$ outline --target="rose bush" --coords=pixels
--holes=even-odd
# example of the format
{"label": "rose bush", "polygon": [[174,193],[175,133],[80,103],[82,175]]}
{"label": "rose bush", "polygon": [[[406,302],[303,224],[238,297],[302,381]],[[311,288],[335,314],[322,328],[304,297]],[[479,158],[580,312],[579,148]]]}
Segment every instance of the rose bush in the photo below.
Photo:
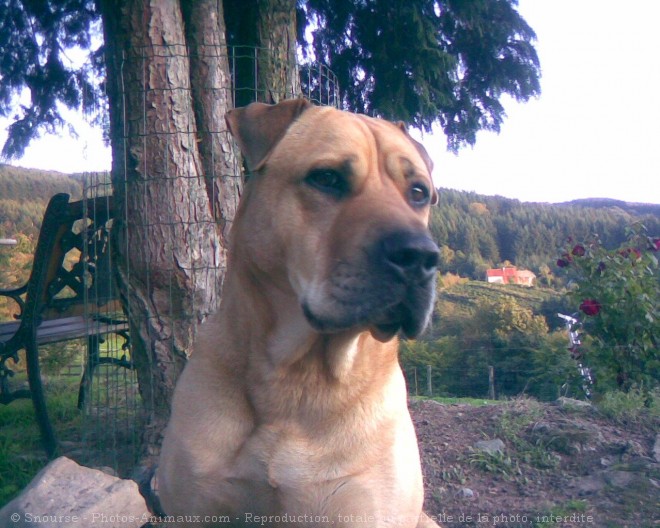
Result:
{"label": "rose bush", "polygon": [[660,272],[658,264],[658,253],[660,249],[660,238],[648,236],[643,225],[637,224],[629,229],[627,240],[621,247],[613,250],[606,249],[597,238],[588,243],[575,243],[572,239],[556,264],[568,275],[570,287],[568,293],[571,303],[579,308],[585,331],[589,338],[588,362],[596,371],[597,389],[602,392],[613,388],[627,390],[634,385],[642,386],[649,390],[660,383],[660,359],[657,354],[660,343]]}

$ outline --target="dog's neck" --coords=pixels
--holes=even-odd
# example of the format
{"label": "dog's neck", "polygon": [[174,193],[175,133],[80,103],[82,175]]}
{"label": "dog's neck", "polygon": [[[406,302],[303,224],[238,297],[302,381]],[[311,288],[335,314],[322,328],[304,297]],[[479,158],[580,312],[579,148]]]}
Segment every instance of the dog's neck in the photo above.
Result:
{"label": "dog's neck", "polygon": [[[323,364],[316,366],[325,370],[327,377],[339,382],[349,382],[349,377],[354,377],[359,341],[369,340],[372,347],[381,347],[368,332],[355,330],[331,334],[322,334],[313,329],[305,317],[299,302],[292,289],[274,287],[257,280],[244,270],[235,270],[235,273],[228,274],[221,309],[223,332],[232,337],[233,349],[240,349],[247,359],[266,360],[270,368],[282,371],[293,367],[301,361],[311,361]],[[361,362],[371,360],[383,362],[386,358],[382,357],[361,358]],[[389,359],[396,361],[396,354],[387,353]]]}

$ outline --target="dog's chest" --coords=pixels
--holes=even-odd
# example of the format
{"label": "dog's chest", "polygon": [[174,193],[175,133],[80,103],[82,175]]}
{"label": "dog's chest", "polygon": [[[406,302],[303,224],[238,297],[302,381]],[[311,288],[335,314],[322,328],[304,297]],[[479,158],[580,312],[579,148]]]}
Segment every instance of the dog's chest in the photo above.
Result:
{"label": "dog's chest", "polygon": [[332,444],[318,441],[306,434],[301,434],[295,425],[282,423],[277,425],[263,425],[258,427],[247,441],[237,462],[239,473],[268,482],[273,489],[301,488],[316,482],[322,482],[340,478],[351,473],[351,460],[334,449],[328,449]]}

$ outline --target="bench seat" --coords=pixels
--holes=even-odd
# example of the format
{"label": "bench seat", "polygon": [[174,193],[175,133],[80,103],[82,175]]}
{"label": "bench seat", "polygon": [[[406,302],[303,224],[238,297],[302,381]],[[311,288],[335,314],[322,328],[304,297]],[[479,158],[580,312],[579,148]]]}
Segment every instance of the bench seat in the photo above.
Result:
{"label": "bench seat", "polygon": [[[128,322],[123,312],[114,277],[110,235],[114,219],[113,197],[103,196],[83,201],[69,202],[69,195],[61,193],[52,197],[46,209],[35,250],[31,273],[27,283],[18,288],[0,290],[0,297],[11,299],[15,304],[18,312],[13,320],[0,322],[0,403],[7,404],[19,398],[31,398],[46,452],[51,458],[57,452],[57,441],[48,416],[40,371],[39,346],[76,339],[87,339],[86,364],[81,381],[78,402],[79,408],[83,408],[97,365],[110,364],[132,369],[132,361],[125,355],[121,358],[104,356],[104,350],[100,345],[106,335],[113,333],[123,336],[124,350],[128,350],[129,334]],[[25,350],[25,355],[29,389],[12,389],[10,381],[14,374],[9,360],[18,363],[20,350]]]}

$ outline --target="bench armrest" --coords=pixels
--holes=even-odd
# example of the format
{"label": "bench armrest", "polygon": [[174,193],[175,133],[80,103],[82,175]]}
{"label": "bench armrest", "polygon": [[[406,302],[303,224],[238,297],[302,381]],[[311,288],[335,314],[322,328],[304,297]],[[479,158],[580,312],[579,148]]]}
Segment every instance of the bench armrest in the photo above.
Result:
{"label": "bench armrest", "polygon": [[9,289],[4,289],[0,288],[0,297],[5,297],[10,298],[18,305],[19,309],[19,313],[14,315],[14,319],[20,319],[24,313],[25,305],[24,296],[27,290],[27,283],[17,288]]}

